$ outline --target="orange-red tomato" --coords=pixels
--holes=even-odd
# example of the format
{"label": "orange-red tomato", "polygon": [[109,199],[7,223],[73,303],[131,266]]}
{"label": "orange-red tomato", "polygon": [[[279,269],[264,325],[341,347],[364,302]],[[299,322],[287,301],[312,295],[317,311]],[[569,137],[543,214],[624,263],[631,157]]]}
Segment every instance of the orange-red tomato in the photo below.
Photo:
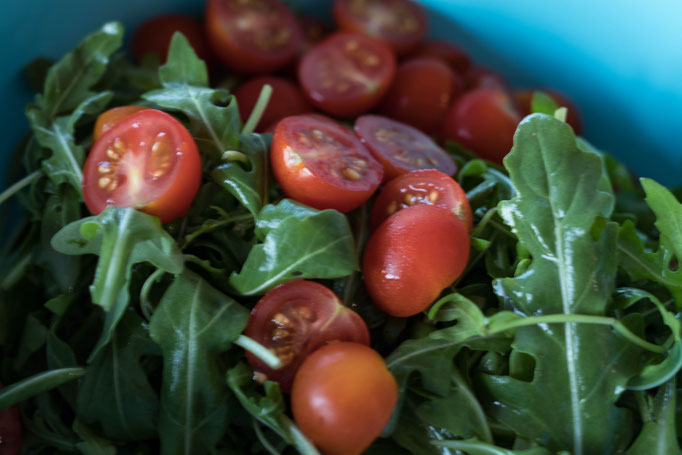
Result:
{"label": "orange-red tomato", "polygon": [[123,106],[113,108],[106,111],[99,115],[96,121],[93,132],[93,142],[97,141],[103,134],[124,119],[133,114],[142,110],[146,109],[145,107],[133,105]]}
{"label": "orange-red tomato", "polygon": [[365,345],[348,342],[335,342],[318,349],[305,360],[295,377],[291,395],[291,408],[297,427],[326,455],[356,455],[366,449],[379,435],[389,420],[397,401],[398,389],[395,379],[386,367],[384,360],[378,353]]}
{"label": "orange-red tomato", "polygon": [[198,56],[210,65],[212,63],[213,57],[205,37],[204,28],[200,21],[188,16],[177,14],[168,14],[155,17],[138,27],[132,37],[131,50],[135,58],[139,61],[147,54],[155,54],[159,57],[161,62],[165,62],[172,37],[175,32],[182,32]]}
{"label": "orange-red tomato", "polygon": [[514,99],[521,115],[525,116],[531,113],[531,106],[533,95],[536,90],[542,91],[551,97],[559,107],[567,107],[567,115],[566,122],[571,125],[576,134],[580,134],[582,129],[582,124],[579,110],[575,104],[565,95],[555,90],[544,88],[539,88],[535,90],[518,90],[513,93]]}
{"label": "orange-red tomato", "polygon": [[92,213],[97,214],[104,210],[107,205],[136,208],[146,213],[158,216],[164,224],[180,217],[186,213],[198,190],[201,178],[201,161],[196,144],[186,128],[172,116],[154,109],[145,109],[127,117],[102,135],[94,144],[85,163],[83,181],[83,195],[85,203]]}
{"label": "orange-red tomato", "polygon": [[417,204],[398,211],[386,219],[370,237],[363,256],[363,273],[365,285],[374,303],[383,311],[394,316],[405,317],[412,316],[426,309],[439,296],[443,289],[450,285],[463,273],[468,261],[470,244],[467,225],[458,217],[453,216],[451,211],[438,206],[422,204]]}
{"label": "orange-red tomato", "polygon": [[[22,429],[20,416],[18,406],[16,405],[0,411],[0,455],[17,455],[21,452],[22,440]],[[0,383],[0,389],[4,388]]]}

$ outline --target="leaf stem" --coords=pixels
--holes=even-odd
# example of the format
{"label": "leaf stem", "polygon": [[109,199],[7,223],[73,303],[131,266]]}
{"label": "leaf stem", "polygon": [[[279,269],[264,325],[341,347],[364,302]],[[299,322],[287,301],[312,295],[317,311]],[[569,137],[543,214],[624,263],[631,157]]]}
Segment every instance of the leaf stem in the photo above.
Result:
{"label": "leaf stem", "polygon": [[256,418],[252,418],[252,425],[255,433],[261,443],[268,452],[272,455],[280,455],[280,453],[277,449],[273,447],[262,432],[258,421]]}
{"label": "leaf stem", "polygon": [[477,399],[457,368],[454,367],[452,377],[453,381],[462,393],[470,403],[474,412],[474,418],[477,420],[482,432],[483,433],[479,435],[484,442],[492,443],[494,442],[490,427],[489,427],[486,415]]}
{"label": "leaf stem", "polygon": [[149,299],[149,295],[154,284],[156,282],[162,277],[165,272],[165,270],[158,268],[146,279],[141,289],[140,294],[140,307],[143,314],[147,321],[151,321],[151,315],[153,312],[153,307]]}
{"label": "leaf stem", "polygon": [[45,371],[24,379],[5,388],[0,393],[0,410],[5,409],[13,405],[26,399],[49,390],[76,379],[86,374],[87,370],[81,367],[72,367]]}
{"label": "leaf stem", "polygon": [[283,425],[288,431],[293,441],[294,446],[298,450],[301,455],[321,455],[318,451],[310,441],[308,440],[288,417],[282,414],[281,418]]}
{"label": "leaf stem", "polygon": [[262,89],[258,99],[250,115],[241,132],[244,135],[248,135],[254,132],[255,129],[262,117],[271,97],[273,90],[271,85],[265,84]]}
{"label": "leaf stem", "polygon": [[251,338],[241,334],[233,343],[250,352],[261,360],[269,367],[276,370],[282,366],[281,360],[274,354],[261,344]]}
{"label": "leaf stem", "polygon": [[22,278],[29,266],[31,262],[31,254],[26,254],[12,269],[4,278],[0,283],[0,289],[7,290],[11,288]]}
{"label": "leaf stem", "polygon": [[42,174],[42,170],[37,170],[26,176],[22,179],[12,185],[0,194],[0,206],[7,200],[15,194],[38,179]]}

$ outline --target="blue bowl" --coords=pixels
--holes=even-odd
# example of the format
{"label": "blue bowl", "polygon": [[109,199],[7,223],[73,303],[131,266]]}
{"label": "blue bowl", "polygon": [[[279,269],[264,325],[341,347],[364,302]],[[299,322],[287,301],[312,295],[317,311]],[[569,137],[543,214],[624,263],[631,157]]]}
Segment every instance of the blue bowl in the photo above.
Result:
{"label": "blue bowl", "polygon": [[[581,108],[585,124],[584,133],[586,138],[623,161],[639,175],[654,178],[667,185],[682,185],[682,29],[677,22],[682,15],[682,2],[675,0],[644,2],[640,0],[548,2],[544,0],[519,0],[512,2],[496,0],[423,0],[429,11],[431,36],[452,40],[468,50],[477,62],[501,70],[515,86],[552,86],[571,96]],[[0,113],[0,135],[4,146],[0,156],[0,169],[5,169],[11,152],[28,128],[23,111],[32,96],[22,77],[22,68],[36,56],[57,58],[75,46],[82,37],[110,19],[121,20],[130,31],[148,17],[164,12],[174,11],[201,14],[203,0],[159,0],[104,2],[69,0],[70,1],[7,2],[0,8],[0,63],[0,92],[4,107]],[[327,2],[316,0],[292,0],[299,8],[322,14]]]}

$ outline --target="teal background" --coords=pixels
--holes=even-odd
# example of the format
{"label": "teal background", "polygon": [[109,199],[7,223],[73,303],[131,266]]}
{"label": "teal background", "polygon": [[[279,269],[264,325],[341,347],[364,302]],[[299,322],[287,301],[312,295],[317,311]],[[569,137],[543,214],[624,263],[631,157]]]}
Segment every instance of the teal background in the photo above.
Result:
{"label": "teal background", "polygon": [[[623,160],[640,176],[653,177],[668,185],[682,184],[682,25],[682,0],[658,0],[651,2],[636,0],[573,0],[564,2],[541,0],[423,0],[429,11],[432,36],[448,38],[470,51],[475,60],[506,73],[513,84],[521,86],[554,86],[573,97],[582,110],[585,126],[584,135],[592,142]],[[3,104],[0,114],[0,135],[4,149],[0,153],[0,169],[6,169],[9,154],[28,128],[22,109],[32,96],[22,79],[21,72],[24,65],[37,56],[57,58],[75,46],[83,36],[110,19],[121,20],[130,31],[143,20],[155,14],[173,11],[201,14],[203,0],[101,0],[2,0],[0,7],[0,96]],[[319,13],[325,9],[326,1],[291,0],[297,9]]]}

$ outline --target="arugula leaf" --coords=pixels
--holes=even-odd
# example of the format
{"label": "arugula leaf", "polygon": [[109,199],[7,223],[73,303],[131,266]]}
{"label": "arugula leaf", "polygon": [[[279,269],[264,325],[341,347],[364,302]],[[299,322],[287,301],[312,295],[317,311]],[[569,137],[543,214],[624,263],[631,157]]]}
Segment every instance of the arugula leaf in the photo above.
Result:
{"label": "arugula leaf", "polygon": [[264,208],[257,221],[257,230],[263,238],[263,243],[253,246],[241,271],[230,276],[229,283],[240,295],[256,295],[263,294],[276,285],[298,278],[335,278],[345,276],[358,269],[358,262],[354,248],[354,243],[350,227],[345,216],[334,210],[317,211],[285,199],[276,205],[269,205]]}
{"label": "arugula leaf", "polygon": [[111,442],[104,439],[94,433],[90,428],[83,424],[80,420],[76,419],[73,423],[73,430],[82,440],[82,442],[77,443],[76,446],[83,455],[116,455],[116,447]]}
{"label": "arugula leaf", "polygon": [[249,312],[228,297],[211,287],[201,278],[187,270],[181,275],[177,276],[165,293],[150,321],[150,337],[162,348],[164,360],[161,394],[161,409],[158,425],[162,454],[188,454],[206,453],[219,441],[226,429],[226,424],[230,410],[228,406],[229,393],[220,361],[220,354],[226,351],[245,327]]}
{"label": "arugula leaf", "polygon": [[14,370],[21,370],[31,355],[43,347],[47,338],[48,329],[33,315],[28,315],[25,321],[20,340],[18,344],[18,349],[15,354],[13,365]]}
{"label": "arugula leaf", "polygon": [[474,439],[469,439],[465,440],[453,440],[435,441],[432,443],[440,447],[444,447],[464,452],[470,455],[551,455],[550,451],[544,448],[536,448],[521,450],[511,450],[499,447]]}
{"label": "arugula leaf", "polygon": [[26,378],[20,381],[6,387],[0,391],[0,409],[4,409],[26,399],[57,387],[70,381],[75,380],[86,374],[86,369],[79,367],[65,368],[45,371]]}
{"label": "arugula leaf", "polygon": [[559,108],[559,105],[546,93],[542,91],[534,91],[531,100],[531,104],[530,108],[532,113],[540,113],[550,115],[554,115],[555,111]]}

